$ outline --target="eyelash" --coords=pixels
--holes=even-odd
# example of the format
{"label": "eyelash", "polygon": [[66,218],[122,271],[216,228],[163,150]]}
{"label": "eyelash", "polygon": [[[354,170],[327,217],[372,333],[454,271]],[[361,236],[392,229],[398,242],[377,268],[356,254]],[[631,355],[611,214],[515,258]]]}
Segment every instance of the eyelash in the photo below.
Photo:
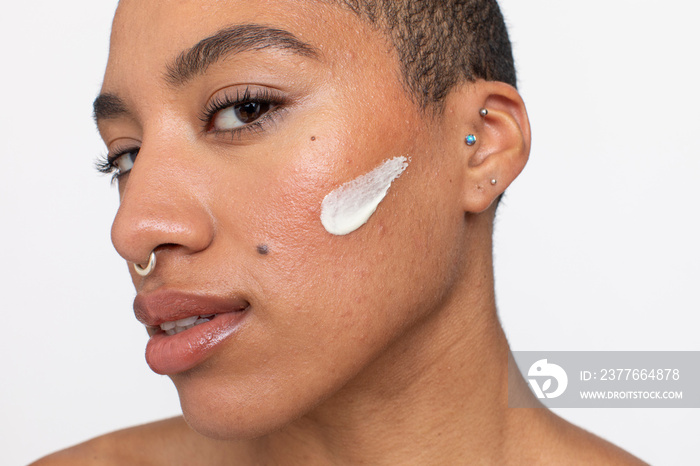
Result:
{"label": "eyelash", "polygon": [[[237,90],[234,98],[226,94],[217,96],[210,101],[203,110],[199,117],[204,126],[203,133],[224,134],[230,135],[231,139],[241,138],[248,133],[258,133],[262,131],[265,125],[271,123],[280,111],[284,109],[287,102],[284,97],[269,89],[260,89],[252,92],[248,86],[242,95]],[[269,110],[258,119],[251,123],[240,127],[226,130],[213,130],[214,119],[218,112],[236,106],[241,106],[250,103],[256,103],[270,106]],[[138,152],[140,148],[136,146],[129,146],[122,148],[117,148],[113,154],[100,155],[95,162],[95,167],[99,173],[112,174],[111,183],[115,182],[127,173],[119,173],[115,163],[120,157],[131,152]]]}
{"label": "eyelash", "polygon": [[118,147],[112,155],[106,154],[99,156],[95,162],[95,167],[97,171],[103,174],[112,174],[110,182],[113,184],[126,173],[119,173],[115,163],[120,157],[129,153],[134,152],[138,155],[140,148],[136,146]]}
{"label": "eyelash", "polygon": [[[231,139],[241,138],[247,133],[259,133],[265,125],[271,123],[280,111],[284,109],[287,102],[285,98],[278,93],[266,88],[262,89],[257,89],[251,92],[250,87],[247,87],[242,95],[237,89],[235,97],[228,94],[219,95],[213,98],[206,106],[203,110],[199,118],[204,123],[204,133],[225,134],[230,135]],[[221,111],[236,106],[241,106],[250,103],[266,104],[270,106],[269,110],[257,120],[247,125],[227,130],[223,130],[217,131],[212,128],[216,114]]]}

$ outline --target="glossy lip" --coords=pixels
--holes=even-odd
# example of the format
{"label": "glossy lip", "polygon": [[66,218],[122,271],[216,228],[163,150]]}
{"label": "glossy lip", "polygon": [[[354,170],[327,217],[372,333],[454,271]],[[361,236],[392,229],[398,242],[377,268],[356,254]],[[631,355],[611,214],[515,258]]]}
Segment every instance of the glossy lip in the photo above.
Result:
{"label": "glossy lip", "polygon": [[[172,375],[192,369],[206,360],[220,344],[236,332],[251,306],[247,301],[239,297],[221,297],[195,294],[174,290],[161,290],[139,295],[134,299],[134,310],[137,320],[146,325],[151,336],[146,348],[146,359],[153,372],[165,375]],[[159,328],[160,324],[192,316],[217,314],[212,320],[176,334],[169,336]]]}

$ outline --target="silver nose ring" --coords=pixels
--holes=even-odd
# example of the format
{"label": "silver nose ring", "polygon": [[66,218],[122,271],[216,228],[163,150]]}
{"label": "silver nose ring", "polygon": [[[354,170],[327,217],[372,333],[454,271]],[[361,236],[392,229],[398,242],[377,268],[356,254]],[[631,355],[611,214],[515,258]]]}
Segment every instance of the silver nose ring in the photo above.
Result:
{"label": "silver nose ring", "polygon": [[137,274],[143,277],[147,276],[155,269],[156,265],[156,256],[155,251],[152,251],[149,257],[148,264],[144,267],[138,264],[134,263],[134,268]]}

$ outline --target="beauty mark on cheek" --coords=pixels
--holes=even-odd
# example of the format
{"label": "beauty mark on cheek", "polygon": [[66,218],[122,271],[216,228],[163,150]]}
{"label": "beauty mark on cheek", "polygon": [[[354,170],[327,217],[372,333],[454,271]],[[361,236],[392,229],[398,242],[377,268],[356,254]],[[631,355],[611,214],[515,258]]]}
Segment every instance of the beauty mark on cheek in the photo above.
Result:
{"label": "beauty mark on cheek", "polygon": [[401,156],[386,161],[381,165],[369,172],[342,185],[327,195],[322,202],[321,221],[325,229],[333,235],[346,235],[356,230],[368,221],[386,195],[393,181],[400,176],[408,166],[408,158]]}

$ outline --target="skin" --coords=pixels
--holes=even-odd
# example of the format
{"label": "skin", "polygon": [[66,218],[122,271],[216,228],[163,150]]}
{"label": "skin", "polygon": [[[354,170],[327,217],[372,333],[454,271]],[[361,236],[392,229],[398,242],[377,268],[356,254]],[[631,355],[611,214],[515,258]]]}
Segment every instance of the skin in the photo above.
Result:
{"label": "skin", "polygon": [[[492,277],[491,238],[495,201],[522,170],[529,154],[530,130],[524,103],[509,85],[481,81],[459,85],[448,95],[443,112],[435,117],[421,112],[401,85],[395,52],[384,36],[344,9],[314,2],[284,1],[121,1],[115,20],[103,90],[123,98],[132,114],[98,122],[100,133],[111,151],[117,145],[136,144],[141,148],[132,171],[119,182],[120,207],[112,229],[113,244],[128,263],[136,291],[142,294],[165,288],[223,296],[242,296],[252,305],[242,327],[204,363],[173,378],[185,416],[110,434],[46,458],[35,464],[529,464],[640,464],[636,458],[540,409],[508,409],[507,404],[509,349],[496,315]],[[167,84],[163,77],[166,65],[182,51],[227,26],[249,23],[269,25],[289,31],[321,51],[317,59],[275,49],[241,53],[216,64],[181,87]],[[328,234],[319,221],[322,198],[339,185],[371,170],[387,159],[404,155],[412,160],[367,224],[343,238]],[[252,86],[276,88],[289,102],[257,131],[237,136],[207,133],[198,117],[209,100],[223,90]],[[144,263],[153,249],[159,248],[156,272],[145,278],[135,275],[131,263]],[[512,389],[531,396],[518,375],[511,374]],[[477,134],[477,145],[466,146],[464,135]],[[487,119],[478,115],[481,107],[490,109]]]}

